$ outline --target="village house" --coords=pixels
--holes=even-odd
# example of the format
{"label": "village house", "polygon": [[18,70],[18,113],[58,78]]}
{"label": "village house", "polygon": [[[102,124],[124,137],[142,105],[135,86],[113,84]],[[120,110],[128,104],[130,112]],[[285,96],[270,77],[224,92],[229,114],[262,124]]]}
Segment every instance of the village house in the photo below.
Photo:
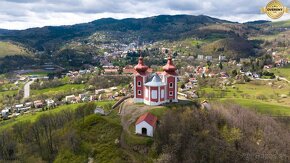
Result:
{"label": "village house", "polygon": [[89,100],[89,101],[93,101],[97,100],[97,96],[95,95],[90,95]]}
{"label": "village house", "polygon": [[266,65],[265,64],[264,69],[270,69],[274,66],[272,65]]}
{"label": "village house", "polygon": [[205,56],[205,60],[208,61],[212,61],[213,57],[211,56]]}
{"label": "village house", "polygon": [[222,55],[219,55],[219,61],[226,61],[227,60],[226,56]]}
{"label": "village house", "polygon": [[37,108],[42,108],[44,105],[42,101],[41,100],[38,100],[33,102],[34,103],[34,107]]}
{"label": "village house", "polygon": [[204,55],[198,55],[197,58],[197,60],[201,61],[204,60]]}
{"label": "village house", "polygon": [[82,100],[84,98],[90,96],[86,93],[82,93],[84,94],[79,94],[79,98]]}
{"label": "village house", "polygon": [[70,95],[65,97],[65,102],[71,103],[76,102],[76,96],[74,95]]}
{"label": "village house", "polygon": [[120,73],[119,72],[119,66],[115,66],[107,65],[105,66],[103,66],[104,72],[104,74],[111,75]]}
{"label": "village house", "polygon": [[139,117],[135,124],[135,133],[141,135],[152,137],[153,137],[153,134],[157,124],[157,119],[158,121],[157,117],[152,114],[148,112],[144,114]]}
{"label": "village house", "polygon": [[24,105],[22,104],[16,104],[18,105],[14,105],[16,106],[14,107],[17,112],[19,109],[24,107]]}
{"label": "village house", "polygon": [[24,108],[19,108],[17,112],[20,113],[29,111],[31,108],[32,107],[22,107]]}
{"label": "village house", "polygon": [[33,103],[31,102],[26,102],[25,105],[27,107],[32,107]]}
{"label": "village house", "polygon": [[105,89],[97,89],[99,90],[95,90],[95,94],[98,95],[104,93],[105,93]]}
{"label": "village house", "polygon": [[51,99],[47,99],[45,100],[47,107],[54,107],[55,105],[55,101]]}
{"label": "village house", "polygon": [[7,118],[9,115],[9,109],[3,109],[1,112],[1,114],[3,118]]}

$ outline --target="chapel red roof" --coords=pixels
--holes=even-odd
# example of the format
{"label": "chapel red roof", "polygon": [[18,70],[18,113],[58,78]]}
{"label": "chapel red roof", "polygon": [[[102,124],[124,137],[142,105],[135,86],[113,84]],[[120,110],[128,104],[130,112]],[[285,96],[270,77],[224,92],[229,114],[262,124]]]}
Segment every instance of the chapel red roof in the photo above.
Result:
{"label": "chapel red roof", "polygon": [[140,116],[136,122],[135,126],[136,125],[137,125],[142,122],[144,121],[146,122],[155,128],[156,127],[157,117],[152,114],[148,112]]}
{"label": "chapel red roof", "polygon": [[175,75],[176,73],[175,74],[176,68],[173,63],[172,61],[172,57],[170,56],[169,55],[167,63],[164,67],[163,65],[163,69],[166,73]]}
{"label": "chapel red roof", "polygon": [[147,71],[148,67],[148,66],[145,65],[143,61],[143,57],[140,56],[138,62],[138,64],[133,68],[139,73],[145,73]]}

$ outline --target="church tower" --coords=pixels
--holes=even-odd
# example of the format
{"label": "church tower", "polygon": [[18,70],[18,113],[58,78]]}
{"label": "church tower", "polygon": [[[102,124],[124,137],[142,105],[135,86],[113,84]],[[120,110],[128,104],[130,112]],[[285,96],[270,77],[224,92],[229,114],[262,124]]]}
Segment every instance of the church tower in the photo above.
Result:
{"label": "church tower", "polygon": [[164,66],[163,67],[163,71],[164,71],[162,75],[163,75],[163,82],[167,83],[166,84],[166,96],[167,102],[178,102],[177,91],[178,93],[177,79],[178,77],[176,72],[176,68],[173,63],[172,58],[173,57],[169,56],[167,62],[168,63]]}
{"label": "church tower", "polygon": [[145,65],[143,61],[143,57],[140,56],[138,62],[138,64],[134,67],[135,71],[134,76],[134,101],[135,103],[144,102],[144,88],[145,88],[144,84],[146,83],[148,76],[148,71],[147,73],[148,68],[149,67]]}

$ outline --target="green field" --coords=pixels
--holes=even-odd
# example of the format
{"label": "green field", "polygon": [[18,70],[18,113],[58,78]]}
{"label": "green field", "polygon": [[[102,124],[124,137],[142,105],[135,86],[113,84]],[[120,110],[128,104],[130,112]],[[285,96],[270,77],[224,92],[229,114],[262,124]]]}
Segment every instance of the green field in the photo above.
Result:
{"label": "green field", "polygon": [[274,75],[279,75],[277,76],[288,78],[286,79],[290,80],[290,65],[286,66],[288,67],[278,68],[274,68],[270,70],[272,72],[276,74]]}
{"label": "green field", "polygon": [[[31,113],[8,120],[0,122],[0,131],[4,129],[12,126],[17,123],[22,122],[28,121],[33,122],[35,122],[38,118],[39,117],[44,114],[52,114],[57,113],[61,111],[69,109],[74,110],[80,106],[84,104],[83,103],[79,103],[77,104],[73,104],[60,106],[52,110],[45,111],[39,112]],[[102,106],[102,107],[108,104],[112,104],[115,102],[113,101],[103,101],[99,102],[96,102],[97,107],[98,106]]]}
{"label": "green field", "polygon": [[65,85],[53,88],[50,88],[38,90],[32,90],[32,96],[45,95],[52,95],[63,92],[64,93],[66,93],[70,91],[78,90],[82,90],[86,87],[85,86],[84,84],[67,84]]}
{"label": "green field", "polygon": [[263,114],[274,116],[290,116],[290,107],[274,104],[271,103],[254,100],[248,99],[237,99],[229,100],[223,99],[224,103],[231,103],[233,102],[238,104],[242,106],[256,111]]}
{"label": "green field", "polygon": [[34,76],[32,75],[41,76],[47,76],[48,74],[48,72],[44,72],[38,71],[40,72],[31,72],[23,75]]}
{"label": "green field", "polygon": [[0,58],[10,55],[20,54],[23,55],[28,55],[28,54],[23,47],[18,46],[8,42],[0,42]]}
{"label": "green field", "polygon": [[7,96],[7,95],[11,96],[16,94],[19,92],[16,90],[12,91],[6,91],[0,92],[0,97],[3,96]]}
{"label": "green field", "polygon": [[[237,84],[233,87],[229,86],[224,90],[217,88],[211,88],[207,87],[202,89],[197,92],[201,93],[205,93],[202,99],[209,99],[220,101],[232,101],[245,107],[253,109],[261,113],[266,114],[277,116],[282,115],[290,116],[290,85],[283,82],[279,82],[275,81],[273,86],[268,85],[267,82],[262,82],[259,84],[253,82],[245,84]],[[279,97],[283,94],[288,96],[287,98],[283,98]],[[223,97],[220,97],[221,94],[223,94]]]}

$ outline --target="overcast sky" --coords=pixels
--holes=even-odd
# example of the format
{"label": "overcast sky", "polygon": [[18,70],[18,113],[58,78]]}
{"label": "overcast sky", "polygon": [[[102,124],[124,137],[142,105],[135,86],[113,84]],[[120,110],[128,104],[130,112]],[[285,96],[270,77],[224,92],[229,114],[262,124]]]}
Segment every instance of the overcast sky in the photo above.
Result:
{"label": "overcast sky", "polygon": [[[78,23],[89,22],[101,18],[113,17],[118,19],[125,18],[139,18],[164,14],[173,15],[178,14],[205,15],[237,22],[242,22],[256,20],[271,20],[265,15],[260,13],[260,8],[266,5],[270,0],[0,0],[0,28],[11,29],[24,29],[34,27],[41,27],[51,25],[69,25]],[[290,0],[280,0],[285,6],[290,7]],[[290,14],[286,14],[279,20],[290,20]]]}

